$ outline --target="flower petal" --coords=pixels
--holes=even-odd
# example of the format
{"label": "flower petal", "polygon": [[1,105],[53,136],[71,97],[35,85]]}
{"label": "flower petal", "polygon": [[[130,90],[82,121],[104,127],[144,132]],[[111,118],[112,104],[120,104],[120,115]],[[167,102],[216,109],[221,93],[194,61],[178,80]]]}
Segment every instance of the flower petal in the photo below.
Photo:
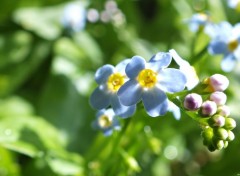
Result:
{"label": "flower petal", "polygon": [[95,79],[98,84],[101,84],[106,82],[109,76],[113,73],[114,69],[115,68],[111,65],[107,64],[108,65],[105,65],[101,67],[96,71],[95,75]]}
{"label": "flower petal", "polygon": [[163,115],[167,112],[168,108],[168,101],[166,94],[161,90],[157,88],[153,88],[153,89],[146,91],[143,92],[142,98],[144,106],[149,116],[150,115],[151,117],[155,117]]}
{"label": "flower petal", "polygon": [[223,41],[219,40],[214,40],[209,44],[208,49],[209,53],[213,55],[218,54],[224,54],[228,52],[227,44]]}
{"label": "flower petal", "polygon": [[125,75],[125,73],[126,65],[132,60],[130,59],[126,59],[120,62],[120,63],[116,65],[115,70],[117,72],[119,72]]}
{"label": "flower petal", "polygon": [[98,87],[97,87],[92,94],[90,98],[90,104],[93,108],[101,110],[99,109],[102,109],[108,107],[110,103],[110,99],[111,95],[107,93],[107,92],[103,90]]}
{"label": "flower petal", "polygon": [[117,95],[116,96],[112,96],[111,99],[111,104],[114,111],[116,115],[121,117],[126,118],[131,116],[135,113],[136,107],[136,105],[135,104],[131,106],[125,106],[121,104]]}
{"label": "flower petal", "polygon": [[167,52],[159,52],[151,58],[148,64],[150,67],[152,69],[156,71],[159,71],[160,69],[168,67],[171,62],[172,58],[171,54]]}
{"label": "flower petal", "polygon": [[228,72],[232,71],[235,66],[236,62],[236,59],[233,54],[228,54],[228,55],[224,57],[221,63],[221,67],[223,71]]}
{"label": "flower petal", "polygon": [[175,119],[178,120],[182,117],[181,116],[180,108],[173,103],[174,102],[168,101],[168,111],[172,112]]}
{"label": "flower petal", "polygon": [[179,70],[178,69],[170,68],[166,68],[168,69],[164,69],[159,72],[159,82],[158,87],[165,92],[178,92],[183,90],[184,89],[187,82],[186,76]]}
{"label": "flower petal", "polygon": [[129,80],[119,89],[118,94],[120,102],[121,103],[126,106],[130,106],[138,103],[140,100],[142,92],[142,90],[140,86],[137,82],[136,80]]}
{"label": "flower petal", "polygon": [[139,56],[133,56],[131,60],[126,67],[126,71],[125,69],[127,76],[131,79],[132,77],[132,79],[136,77],[137,77],[138,74],[143,68],[144,70],[146,62],[145,59]]}

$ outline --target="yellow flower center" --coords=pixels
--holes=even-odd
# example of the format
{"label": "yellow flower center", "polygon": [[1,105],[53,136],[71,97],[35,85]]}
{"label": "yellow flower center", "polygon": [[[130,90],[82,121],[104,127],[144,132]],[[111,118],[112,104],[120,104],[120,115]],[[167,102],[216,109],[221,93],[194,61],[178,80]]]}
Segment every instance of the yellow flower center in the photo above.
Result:
{"label": "yellow flower center", "polygon": [[113,73],[113,74],[109,76],[107,83],[108,89],[112,91],[113,92],[117,92],[122,85],[124,84],[125,80],[124,81],[125,76],[119,73]]}
{"label": "yellow flower center", "polygon": [[145,69],[141,71],[138,75],[137,79],[140,85],[144,88],[150,88],[154,87],[157,81],[157,73],[153,71],[150,69]]}
{"label": "yellow flower center", "polygon": [[99,126],[103,128],[107,128],[111,126],[112,125],[112,121],[111,120],[108,116],[104,115],[100,116],[98,120]]}
{"label": "yellow flower center", "polygon": [[238,41],[237,40],[233,40],[228,43],[228,48],[231,52],[235,50],[238,46]]}

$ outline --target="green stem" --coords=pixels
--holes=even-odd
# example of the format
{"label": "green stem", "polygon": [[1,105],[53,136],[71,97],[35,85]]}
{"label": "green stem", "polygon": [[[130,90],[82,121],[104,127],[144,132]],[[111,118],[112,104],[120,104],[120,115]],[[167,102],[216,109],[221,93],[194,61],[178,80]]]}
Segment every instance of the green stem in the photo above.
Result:
{"label": "green stem", "polygon": [[208,124],[207,120],[209,119],[207,118],[202,118],[198,116],[197,112],[193,112],[185,110],[182,105],[181,101],[175,96],[174,98],[173,96],[171,97],[170,95],[169,100],[171,101],[177,106],[180,108],[181,112],[182,112],[191,118],[196,121],[202,126],[207,126]]}

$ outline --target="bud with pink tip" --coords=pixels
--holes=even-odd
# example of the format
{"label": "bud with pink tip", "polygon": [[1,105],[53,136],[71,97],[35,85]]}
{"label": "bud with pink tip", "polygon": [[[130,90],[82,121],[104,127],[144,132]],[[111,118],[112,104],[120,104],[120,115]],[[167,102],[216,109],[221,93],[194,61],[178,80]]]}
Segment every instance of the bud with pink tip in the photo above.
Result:
{"label": "bud with pink tip", "polygon": [[189,94],[185,97],[184,102],[184,108],[185,108],[190,111],[194,111],[200,108],[202,104],[202,97],[198,94],[194,93],[190,93],[192,94]]}
{"label": "bud with pink tip", "polygon": [[223,127],[225,124],[225,118],[222,116],[217,114],[215,115],[209,119],[209,124],[213,127]]}
{"label": "bud with pink tip", "polygon": [[218,91],[214,92],[210,95],[210,100],[214,101],[217,105],[224,105],[226,103],[227,97],[225,93]]}
{"label": "bud with pink tip", "polygon": [[229,81],[227,77],[223,75],[219,74],[216,74],[212,75],[209,79],[209,84],[214,91],[223,91],[228,87],[229,83]]}
{"label": "bud with pink tip", "polygon": [[223,106],[219,106],[217,110],[218,114],[222,116],[227,117],[230,115],[230,108],[226,105],[221,105]]}
{"label": "bud with pink tip", "polygon": [[201,107],[201,114],[204,116],[210,116],[214,115],[217,111],[217,106],[215,102],[208,100],[204,102],[203,103]]}

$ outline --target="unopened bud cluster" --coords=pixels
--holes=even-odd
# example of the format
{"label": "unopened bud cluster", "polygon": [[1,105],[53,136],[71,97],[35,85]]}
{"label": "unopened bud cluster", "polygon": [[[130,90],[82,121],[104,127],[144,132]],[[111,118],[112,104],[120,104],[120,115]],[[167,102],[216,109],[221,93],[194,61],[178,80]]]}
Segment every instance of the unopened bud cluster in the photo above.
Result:
{"label": "unopened bud cluster", "polygon": [[195,111],[199,118],[206,118],[206,124],[203,129],[202,135],[203,139],[203,144],[207,146],[210,151],[219,150],[228,146],[228,142],[232,141],[235,137],[232,131],[236,126],[235,120],[229,117],[230,113],[229,106],[225,105],[227,98],[226,94],[223,92],[228,86],[229,82],[227,78],[222,75],[216,74],[204,80],[203,84],[207,85],[206,91],[210,94],[208,96],[202,95],[195,93],[191,93],[186,96],[183,104],[185,109],[189,111]]}

